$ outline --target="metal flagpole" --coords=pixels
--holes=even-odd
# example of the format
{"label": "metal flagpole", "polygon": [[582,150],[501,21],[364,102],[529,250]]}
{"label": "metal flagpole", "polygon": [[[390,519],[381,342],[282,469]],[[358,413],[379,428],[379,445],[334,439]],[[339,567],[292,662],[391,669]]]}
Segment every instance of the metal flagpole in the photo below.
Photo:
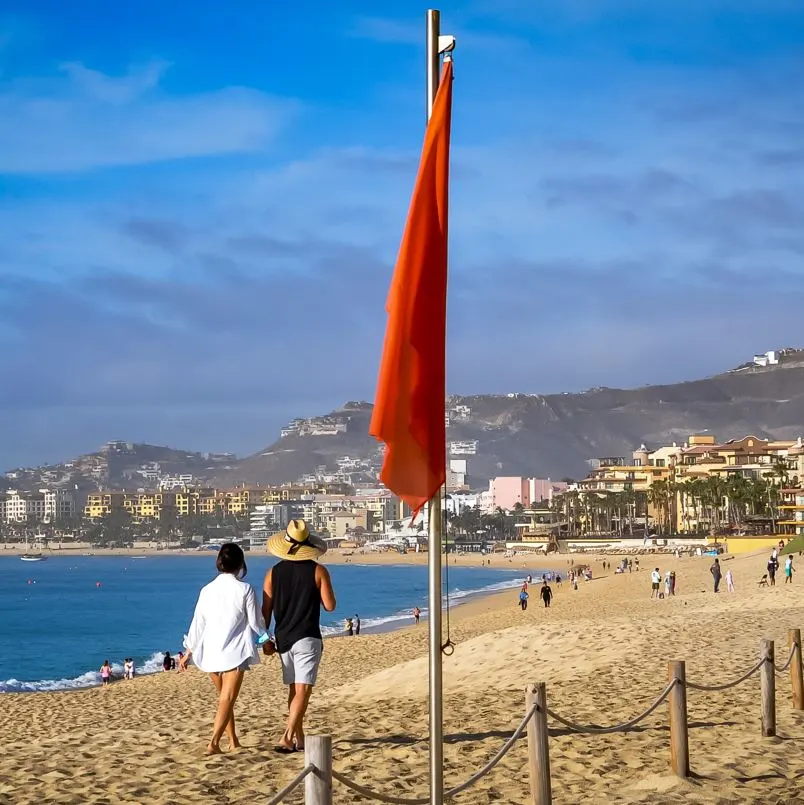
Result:
{"label": "metal flagpole", "polygon": [[[430,805],[443,805],[444,780],[443,775],[443,701],[442,671],[442,572],[441,559],[443,528],[443,490],[439,488],[428,504],[428,549],[429,653],[429,733],[430,755]],[[453,50],[455,41],[453,36],[440,37],[440,11],[431,9],[426,12],[426,106],[428,123],[431,117],[440,78],[440,53]]]}
{"label": "metal flagpole", "polygon": [[[429,728],[430,768],[430,805],[442,805],[444,787],[443,764],[443,701],[442,666],[442,570],[441,561],[442,539],[442,494],[440,488],[430,501],[428,508],[428,566],[429,650]],[[440,11],[431,9],[426,12],[426,80],[427,122],[430,119],[440,79],[439,37],[440,33]]]}

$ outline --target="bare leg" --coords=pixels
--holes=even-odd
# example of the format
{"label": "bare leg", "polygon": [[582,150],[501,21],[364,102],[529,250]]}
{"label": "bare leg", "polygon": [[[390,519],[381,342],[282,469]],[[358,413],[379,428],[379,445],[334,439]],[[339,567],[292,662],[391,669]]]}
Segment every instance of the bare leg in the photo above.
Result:
{"label": "bare leg", "polygon": [[244,672],[238,669],[216,674],[210,674],[212,681],[219,693],[219,700],[214,723],[212,736],[207,748],[207,754],[220,754],[220,739],[225,730],[230,741],[232,748],[237,748],[239,744],[235,731],[235,725],[233,709],[243,681]]}
{"label": "bare leg", "polygon": [[290,702],[288,720],[285,734],[283,740],[292,740],[298,750],[304,748],[305,736],[303,726],[303,720],[307,710],[313,686],[296,682],[292,687],[296,689]]}
{"label": "bare leg", "polygon": [[[290,750],[294,749],[295,745],[294,737],[293,733],[287,728],[278,742],[278,746]],[[294,707],[294,702],[297,693],[295,684],[290,684],[288,687],[288,726],[290,723],[290,715]]]}
{"label": "bare leg", "polygon": [[[225,732],[229,741],[231,749],[237,749],[241,746],[236,734],[236,727],[233,709],[231,716],[225,727]],[[222,689],[222,674],[216,673],[211,673],[210,676],[220,697]],[[239,693],[239,685],[238,690]]]}

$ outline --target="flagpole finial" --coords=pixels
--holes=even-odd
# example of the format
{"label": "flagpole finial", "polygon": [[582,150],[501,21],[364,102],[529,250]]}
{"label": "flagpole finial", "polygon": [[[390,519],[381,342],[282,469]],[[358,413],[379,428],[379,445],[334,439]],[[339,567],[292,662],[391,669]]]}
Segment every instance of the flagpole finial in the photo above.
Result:
{"label": "flagpole finial", "polygon": [[439,35],[438,40],[438,54],[450,54],[456,48],[456,38],[452,35]]}

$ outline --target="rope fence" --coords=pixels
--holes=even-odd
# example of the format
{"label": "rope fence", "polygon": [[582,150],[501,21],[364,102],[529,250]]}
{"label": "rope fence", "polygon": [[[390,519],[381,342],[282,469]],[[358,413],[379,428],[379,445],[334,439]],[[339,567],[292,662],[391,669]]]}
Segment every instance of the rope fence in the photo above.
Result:
{"label": "rope fence", "polygon": [[[687,689],[705,692],[721,692],[740,685],[756,673],[760,674],[761,708],[761,733],[764,738],[776,735],[776,676],[790,669],[793,710],[804,711],[804,679],[802,675],[802,647],[801,630],[795,629],[788,632],[789,654],[783,666],[776,665],[774,641],[762,640],[760,660],[739,677],[726,683],[709,685],[687,681],[685,663],[681,661],[670,662],[668,668],[668,683],[657,698],[644,710],[629,721],[606,727],[593,724],[579,724],[557,713],[547,706],[546,686],[543,682],[526,688],[526,712],[518,726],[493,757],[480,769],[462,783],[444,792],[444,799],[451,800],[474,785],[493,770],[522,736],[527,732],[529,779],[532,805],[552,805],[552,790],[550,773],[548,716],[574,733],[607,734],[628,731],[654,713],[667,700],[670,732],[670,762],[673,773],[682,778],[690,777],[687,702]],[[305,766],[301,773],[270,800],[267,805],[277,805],[304,782],[305,789],[304,805],[333,805],[333,780],[366,799],[391,805],[428,805],[430,797],[407,798],[375,791],[356,782],[343,773],[332,769],[332,740],[330,736],[308,736],[305,751]]]}

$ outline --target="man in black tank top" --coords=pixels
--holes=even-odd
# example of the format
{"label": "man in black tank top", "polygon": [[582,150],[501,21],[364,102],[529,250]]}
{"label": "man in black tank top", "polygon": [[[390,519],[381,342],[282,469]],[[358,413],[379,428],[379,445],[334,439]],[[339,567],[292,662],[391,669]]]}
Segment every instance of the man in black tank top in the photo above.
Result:
{"label": "man in black tank top", "polygon": [[[328,570],[314,561],[326,551],[326,543],[311,535],[304,520],[292,520],[284,532],[280,532],[269,538],[267,546],[269,551],[281,560],[268,571],[264,582],[262,611],[268,628],[273,617],[275,624],[275,649],[280,655],[284,682],[289,688],[288,704],[289,712],[286,730],[274,749],[281,753],[291,753],[304,748],[303,721],[316,680],[323,649],[320,621],[321,606],[328,612],[335,610],[336,602]],[[263,647],[266,654],[274,653],[273,644],[267,643]]]}

